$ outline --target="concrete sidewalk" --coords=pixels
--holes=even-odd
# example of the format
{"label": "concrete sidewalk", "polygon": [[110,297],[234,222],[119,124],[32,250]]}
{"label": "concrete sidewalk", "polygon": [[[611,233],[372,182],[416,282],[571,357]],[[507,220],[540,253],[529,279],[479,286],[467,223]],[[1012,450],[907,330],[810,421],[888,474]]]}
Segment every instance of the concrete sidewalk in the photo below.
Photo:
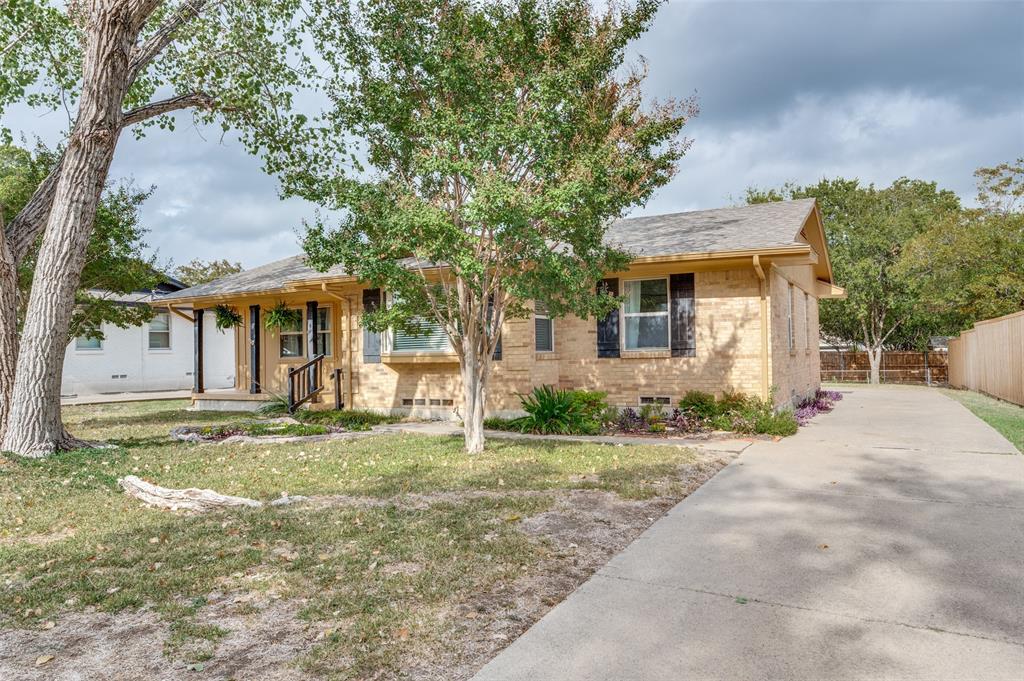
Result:
{"label": "concrete sidewalk", "polygon": [[160,400],[187,399],[191,397],[191,390],[179,390],[177,391],[162,391],[115,393],[66,397],[61,398],[61,406],[114,403]]}
{"label": "concrete sidewalk", "polygon": [[1024,461],[1008,441],[953,400],[927,388],[843,388],[846,397],[831,414],[822,415],[796,436],[778,443],[758,442],[657,523],[480,672],[475,681],[781,679],[1015,680],[1024,678]]}

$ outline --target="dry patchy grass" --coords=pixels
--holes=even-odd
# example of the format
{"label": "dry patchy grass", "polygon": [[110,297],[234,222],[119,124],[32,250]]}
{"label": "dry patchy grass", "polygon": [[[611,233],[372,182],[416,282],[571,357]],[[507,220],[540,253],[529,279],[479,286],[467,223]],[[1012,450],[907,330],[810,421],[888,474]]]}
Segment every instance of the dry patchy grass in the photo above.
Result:
{"label": "dry patchy grass", "polygon": [[[66,420],[75,435],[115,443],[117,447],[65,453],[40,461],[0,459],[0,626],[11,630],[51,627],[48,623],[89,614],[153,612],[165,628],[163,652],[176,671],[201,668],[233,630],[224,624],[288,603],[288,615],[308,623],[310,640],[299,638],[294,673],[343,678],[398,677],[407,659],[429,656],[457,660],[460,640],[452,635],[452,614],[481,595],[560,566],[547,540],[521,530],[522,521],[564,504],[568,490],[600,490],[618,499],[678,498],[691,482],[678,477],[679,467],[697,460],[692,451],[668,447],[613,447],[576,443],[492,442],[483,456],[465,456],[459,439],[384,434],[351,441],[234,445],[194,444],[169,440],[167,430],[176,425],[216,425],[238,420],[239,415],[184,411],[185,402],[146,402],[66,408]],[[320,503],[188,516],[151,510],[120,493],[115,480],[129,473],[167,487],[206,487],[229,494],[269,500],[284,493],[317,497]]]}

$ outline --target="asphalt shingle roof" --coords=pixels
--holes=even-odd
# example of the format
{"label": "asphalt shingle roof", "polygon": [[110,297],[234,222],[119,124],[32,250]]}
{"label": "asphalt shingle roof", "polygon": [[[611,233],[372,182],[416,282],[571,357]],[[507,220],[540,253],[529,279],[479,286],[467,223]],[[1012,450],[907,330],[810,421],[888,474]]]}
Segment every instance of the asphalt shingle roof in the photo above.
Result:
{"label": "asphalt shingle roof", "polygon": [[[606,233],[606,242],[639,257],[646,257],[704,253],[778,247],[799,244],[797,237],[814,205],[814,199],[796,200],[717,209],[622,219],[613,223]],[[286,284],[346,275],[344,269],[339,265],[324,273],[318,272],[305,264],[304,256],[297,255],[163,296],[163,300],[235,295],[280,289]]]}

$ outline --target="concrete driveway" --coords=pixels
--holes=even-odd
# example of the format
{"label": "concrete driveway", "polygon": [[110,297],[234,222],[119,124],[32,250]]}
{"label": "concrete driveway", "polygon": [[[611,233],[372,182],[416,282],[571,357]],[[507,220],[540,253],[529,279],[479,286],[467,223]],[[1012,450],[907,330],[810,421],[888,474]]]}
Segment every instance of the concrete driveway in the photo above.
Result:
{"label": "concrete driveway", "polygon": [[757,443],[652,527],[476,675],[476,681],[773,679],[917,679],[931,681],[1024,680],[1024,459],[1009,442],[958,403],[931,389],[895,387],[849,389],[836,409],[781,443]]}

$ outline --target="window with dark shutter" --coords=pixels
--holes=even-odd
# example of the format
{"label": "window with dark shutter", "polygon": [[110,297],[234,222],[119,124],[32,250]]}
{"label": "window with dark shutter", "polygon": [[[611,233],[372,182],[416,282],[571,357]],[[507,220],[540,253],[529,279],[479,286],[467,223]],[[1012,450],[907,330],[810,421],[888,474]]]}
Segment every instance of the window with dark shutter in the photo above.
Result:
{"label": "window with dark shutter", "polygon": [[[494,347],[492,356],[493,360],[498,361],[502,360],[502,340],[499,328],[497,341]],[[494,307],[493,302],[493,295],[488,301],[487,319],[489,323],[493,316],[493,311]]]}
{"label": "window with dark shutter", "polygon": [[548,313],[546,308],[542,302],[536,302],[535,307],[535,352],[551,352],[554,350],[553,339],[553,322]]}
{"label": "window with dark shutter", "polygon": [[[381,333],[370,331],[364,327],[363,330],[363,359],[364,363],[381,363]],[[364,314],[375,311],[380,308],[381,300],[381,293],[380,289],[363,289],[363,306]]]}
{"label": "window with dark shutter", "polygon": [[[603,318],[597,320],[597,357],[602,358],[616,358],[620,356],[619,328],[619,309],[616,308]],[[614,296],[618,296],[618,278],[603,279],[599,284],[599,291],[603,290]]]}
{"label": "window with dark shutter", "polygon": [[671,334],[671,356],[676,357],[696,357],[695,328],[695,290],[693,273],[670,275],[671,322],[670,326]]}

